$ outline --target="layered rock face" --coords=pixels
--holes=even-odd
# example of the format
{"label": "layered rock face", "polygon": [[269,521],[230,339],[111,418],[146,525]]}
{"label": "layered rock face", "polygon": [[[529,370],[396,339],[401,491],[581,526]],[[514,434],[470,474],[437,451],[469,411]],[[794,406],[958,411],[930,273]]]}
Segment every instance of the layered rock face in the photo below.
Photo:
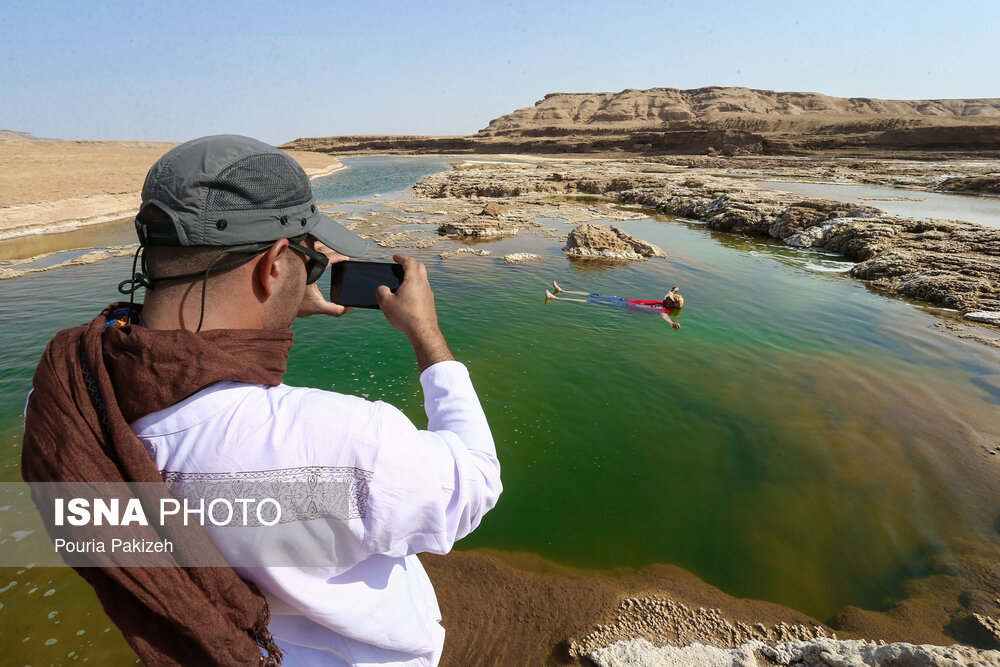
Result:
{"label": "layered rock face", "polygon": [[709,87],[690,90],[659,88],[644,90],[629,89],[616,93],[552,93],[531,106],[495,119],[475,136],[483,139],[561,137],[581,151],[609,147],[611,138],[617,138],[616,148],[638,152],[664,152],[693,153],[709,151],[730,155],[741,153],[777,153],[803,151],[874,148],[879,149],[956,149],[976,151],[1000,149],[1000,98],[935,100],[886,100],[870,98],[838,98],[816,93],[757,90],[740,87]]}
{"label": "layered rock face", "polygon": [[1000,195],[1000,175],[987,175],[985,176],[961,177],[950,178],[941,183],[938,189],[948,192],[977,194]]}
{"label": "layered rock face", "polygon": [[466,216],[461,219],[444,223],[439,226],[438,230],[440,234],[472,237],[491,238],[516,235],[520,231],[518,227],[510,225],[505,225],[502,221],[492,218],[480,216]]}
{"label": "layered rock face", "polygon": [[831,151],[858,154],[870,152],[953,151],[976,154],[1000,151],[1000,98],[920,100],[887,100],[871,98],[841,98],[806,92],[781,92],[735,87],[707,87],[694,89],[659,88],[600,93],[551,93],[532,105],[494,119],[474,136],[427,137],[379,135],[298,139],[282,147],[316,151],[519,153],[605,153],[610,152],[696,154],[794,154]]}
{"label": "layered rock face", "polygon": [[754,131],[768,131],[792,127],[794,123],[808,120],[875,123],[882,131],[906,125],[894,121],[911,120],[910,126],[943,124],[995,124],[1000,118],[1000,99],[888,100],[869,98],[841,98],[806,92],[780,92],[739,87],[707,87],[696,89],[655,88],[646,90],[629,89],[616,93],[551,93],[531,107],[526,107],[492,121],[479,135],[492,135],[533,130],[540,128],[569,128],[583,126],[606,129],[624,128],[653,130],[690,127],[691,122],[714,123],[717,128],[736,128]]}
{"label": "layered rock face", "polygon": [[495,202],[489,202],[478,215],[467,215],[455,220],[445,222],[438,226],[438,234],[470,237],[493,238],[516,235],[524,226],[523,221],[510,221],[506,219],[507,208]]}

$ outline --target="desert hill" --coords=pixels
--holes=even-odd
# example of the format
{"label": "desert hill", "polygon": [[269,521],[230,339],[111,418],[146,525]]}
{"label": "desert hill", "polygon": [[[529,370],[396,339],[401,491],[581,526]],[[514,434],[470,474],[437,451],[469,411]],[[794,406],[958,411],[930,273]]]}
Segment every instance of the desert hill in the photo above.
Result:
{"label": "desert hill", "polygon": [[539,128],[578,127],[650,130],[699,127],[739,128],[758,130],[790,128],[799,123],[869,123],[890,120],[897,121],[896,125],[915,125],[1000,123],[1000,99],[909,100],[885,100],[869,98],[838,98],[816,93],[782,92],[735,87],[708,87],[691,90],[657,88],[646,90],[628,89],[618,93],[551,93],[532,106],[520,109],[494,120],[478,134],[487,136]]}
{"label": "desert hill", "polygon": [[1000,98],[964,100],[882,100],[865,97],[832,97],[815,93],[784,93],[746,88],[723,88],[714,87],[680,90],[674,88],[630,89],[617,93],[550,93],[532,107],[525,107],[492,121],[480,134],[494,134],[543,127],[577,127],[582,126],[655,130],[679,126],[717,124],[731,126],[734,120],[758,129],[804,120],[851,122],[890,119],[935,123],[945,119],[963,123],[981,123],[985,118],[1000,123]]}
{"label": "desert hill", "polygon": [[43,141],[40,139],[27,132],[21,132],[9,130],[0,130],[0,140],[9,141],[23,141],[30,142]]}
{"label": "desert hill", "polygon": [[297,139],[285,147],[333,152],[365,152],[576,153],[614,152],[694,154],[715,151],[724,153],[803,154],[822,152],[857,154],[896,152],[956,151],[966,154],[994,154],[1000,150],[1000,98],[915,100],[887,100],[871,98],[838,98],[817,93],[758,90],[741,87],[710,87],[688,90],[657,88],[646,90],[629,89],[616,93],[551,93],[535,104],[494,119],[483,129],[469,137],[429,137],[378,135]]}

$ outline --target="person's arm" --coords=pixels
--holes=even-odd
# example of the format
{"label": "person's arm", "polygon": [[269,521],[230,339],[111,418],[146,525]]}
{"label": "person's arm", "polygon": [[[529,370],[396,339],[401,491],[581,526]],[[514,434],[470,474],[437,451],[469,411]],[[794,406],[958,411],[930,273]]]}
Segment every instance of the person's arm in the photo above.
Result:
{"label": "person's arm", "polygon": [[675,329],[681,328],[681,324],[672,320],[667,312],[662,312],[662,318],[667,322]]}
{"label": "person's arm", "polygon": [[378,419],[378,454],[368,494],[364,552],[398,557],[421,552],[448,553],[455,542],[474,530],[488,511],[494,507],[502,490],[499,465],[491,432],[465,367],[456,361],[443,361],[429,368],[421,376],[428,423],[427,430],[418,430],[406,416],[390,405],[382,404]]}
{"label": "person's arm", "polygon": [[421,373],[431,366],[442,361],[455,360],[438,325],[433,292],[430,287],[426,268],[423,264],[404,254],[397,254],[392,258],[404,267],[404,279],[395,294],[386,286],[380,286],[376,292],[380,307],[387,321],[406,335],[415,351],[418,367]]}
{"label": "person's arm", "polygon": [[438,325],[433,295],[424,265],[405,255],[397,254],[393,258],[404,267],[404,280],[395,294],[383,285],[375,292],[387,321],[408,336],[416,355],[428,421],[428,430],[419,430],[398,410],[384,403],[379,418],[379,453],[372,481],[366,543],[372,552],[398,556],[425,551],[447,553],[454,543],[477,527],[483,515],[495,505],[501,491],[500,470],[490,429],[466,368],[455,360]]}

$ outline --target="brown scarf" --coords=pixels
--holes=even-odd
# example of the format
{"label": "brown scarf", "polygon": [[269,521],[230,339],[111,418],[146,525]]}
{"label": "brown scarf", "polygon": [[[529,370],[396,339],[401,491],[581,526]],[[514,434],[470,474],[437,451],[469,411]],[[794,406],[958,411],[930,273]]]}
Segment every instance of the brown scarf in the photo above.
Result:
{"label": "brown scarf", "polygon": [[[185,330],[158,331],[114,320],[113,314],[121,304],[112,304],[88,324],[59,332],[48,345],[33,378],[33,391],[26,412],[21,467],[26,482],[161,482],[160,471],[128,424],[176,403],[210,385],[226,380],[273,386],[282,381],[293,336],[289,329],[279,331],[218,329],[197,333]],[[239,578],[230,567],[80,567],[76,571],[93,586],[105,610],[145,665],[281,665],[281,655],[267,631],[270,615],[267,602],[254,585]]]}

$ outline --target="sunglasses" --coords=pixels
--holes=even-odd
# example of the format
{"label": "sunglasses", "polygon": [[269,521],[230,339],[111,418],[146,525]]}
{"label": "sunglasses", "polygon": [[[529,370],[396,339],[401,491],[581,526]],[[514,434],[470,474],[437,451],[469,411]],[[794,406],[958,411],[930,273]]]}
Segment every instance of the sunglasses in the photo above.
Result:
{"label": "sunglasses", "polygon": [[[302,245],[301,242],[305,240],[306,235],[289,239],[289,248],[307,257],[307,277],[306,284],[310,285],[316,283],[328,267],[329,259],[325,254]],[[260,243],[248,244],[228,248],[223,252],[238,254],[246,253],[252,255],[245,259],[220,267],[214,270],[221,270],[235,267],[250,261],[253,257],[271,247],[274,242],[264,242]]]}
{"label": "sunglasses", "polygon": [[304,240],[303,236],[289,241],[289,247],[294,250],[304,255],[308,258],[306,266],[307,272],[307,277],[306,284],[309,285],[316,283],[323,274],[327,268],[329,263],[329,257],[322,253],[302,245],[296,241]]}

